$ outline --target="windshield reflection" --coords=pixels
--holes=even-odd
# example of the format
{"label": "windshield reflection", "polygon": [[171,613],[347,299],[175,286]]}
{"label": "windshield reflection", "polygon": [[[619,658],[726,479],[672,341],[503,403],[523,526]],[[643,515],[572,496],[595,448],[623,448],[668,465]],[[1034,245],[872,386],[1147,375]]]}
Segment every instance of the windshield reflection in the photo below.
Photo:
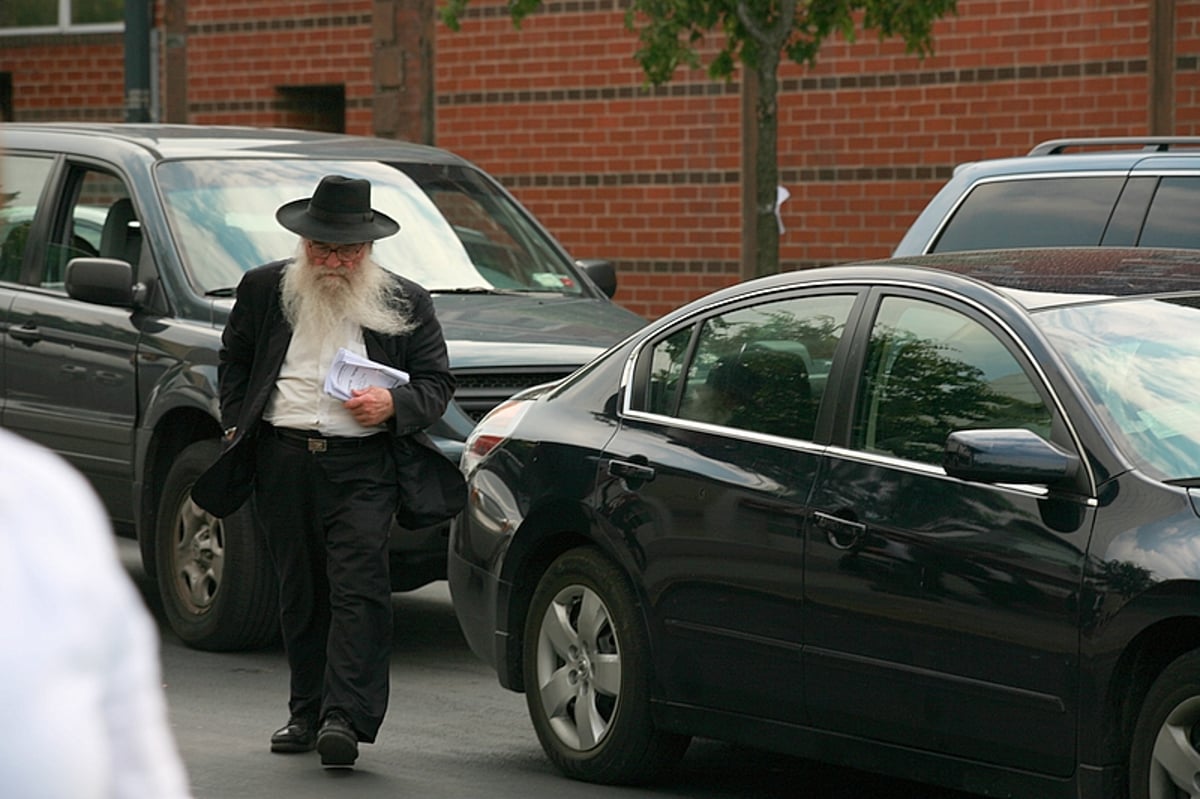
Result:
{"label": "windshield reflection", "polygon": [[1097,409],[1100,417],[1129,458],[1161,479],[1179,479],[1200,476],[1200,391],[1195,380],[1200,368],[1200,297],[1172,297],[1087,304],[1042,311],[1034,317],[1053,342]]}
{"label": "windshield reflection", "polygon": [[285,202],[311,195],[320,178],[331,173],[364,178],[372,182],[372,206],[400,222],[400,233],[375,243],[375,258],[384,266],[417,282],[432,291],[489,290],[578,294],[582,291],[567,259],[542,230],[511,199],[478,172],[462,166],[427,164],[389,164],[376,161],[195,159],[161,163],[156,172],[169,223],[190,278],[200,292],[217,294],[238,284],[244,271],[264,263],[294,255],[298,238],[275,222],[274,211]]}

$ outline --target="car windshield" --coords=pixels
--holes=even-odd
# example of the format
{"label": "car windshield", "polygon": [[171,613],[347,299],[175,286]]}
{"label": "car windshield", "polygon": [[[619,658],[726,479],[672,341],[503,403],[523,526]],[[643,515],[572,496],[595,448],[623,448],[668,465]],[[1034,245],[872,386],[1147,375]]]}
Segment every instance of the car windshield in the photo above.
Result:
{"label": "car windshield", "polygon": [[278,159],[194,160],[163,161],[156,173],[166,212],[190,278],[201,292],[219,294],[233,289],[247,269],[297,253],[298,238],[275,221],[275,209],[289,201],[310,196],[323,175],[337,174],[368,179],[372,185],[372,206],[400,222],[400,233],[375,243],[375,258],[383,266],[416,281],[431,291],[511,291],[580,294],[581,288],[565,255],[509,196],[475,169],[456,165],[367,161]]}
{"label": "car windshield", "polygon": [[1034,315],[1039,325],[1046,332],[1098,410],[1098,414],[1124,452],[1141,467],[1162,479],[1185,481],[1200,478],[1200,391],[1196,377],[1200,372],[1200,296],[1089,303],[1043,310]]}

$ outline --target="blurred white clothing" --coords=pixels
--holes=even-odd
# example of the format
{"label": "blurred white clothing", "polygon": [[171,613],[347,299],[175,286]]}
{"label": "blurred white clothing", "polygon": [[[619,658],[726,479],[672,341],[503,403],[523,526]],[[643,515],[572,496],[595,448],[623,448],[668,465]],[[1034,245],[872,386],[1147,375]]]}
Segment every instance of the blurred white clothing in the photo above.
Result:
{"label": "blurred white clothing", "polygon": [[56,455],[0,429],[0,796],[24,799],[185,799],[190,796],[184,768],[169,726],[160,670],[157,629],[119,558],[111,529],[97,497],[82,476]]}

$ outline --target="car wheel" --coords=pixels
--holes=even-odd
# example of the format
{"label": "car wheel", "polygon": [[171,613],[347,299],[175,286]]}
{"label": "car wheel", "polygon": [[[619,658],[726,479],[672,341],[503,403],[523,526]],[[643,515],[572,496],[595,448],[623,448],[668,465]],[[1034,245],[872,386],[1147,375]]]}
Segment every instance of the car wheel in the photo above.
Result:
{"label": "car wheel", "polygon": [[1200,783],[1196,780],[1200,772],[1200,650],[1195,650],[1172,662],[1156,679],[1147,695],[1137,720],[1131,748],[1130,775],[1130,799],[1181,799],[1185,797],[1200,797]]}
{"label": "car wheel", "polygon": [[650,689],[653,677],[648,638],[636,602],[621,571],[600,553],[589,547],[569,551],[553,562],[536,587],[524,631],[524,680],[527,704],[536,733],[548,757],[566,776],[593,782],[619,784],[642,782],[682,757],[690,738],[656,729],[650,716]]}
{"label": "car wheel", "polygon": [[157,582],[166,618],[174,631],[187,645],[204,650],[223,651],[257,648],[273,641],[278,634],[278,603],[275,577],[264,545],[254,526],[251,504],[220,520],[199,508],[190,499],[191,487],[206,468],[216,460],[221,448],[217,441],[202,441],[185,448],[174,462],[165,482],[157,522],[155,553]]}

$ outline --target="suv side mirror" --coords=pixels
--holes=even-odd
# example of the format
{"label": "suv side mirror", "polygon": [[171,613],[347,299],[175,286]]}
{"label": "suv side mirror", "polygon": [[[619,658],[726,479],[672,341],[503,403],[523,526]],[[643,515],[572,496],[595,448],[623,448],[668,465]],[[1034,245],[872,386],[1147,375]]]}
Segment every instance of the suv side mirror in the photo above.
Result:
{"label": "suv side mirror", "polygon": [[575,262],[598,288],[610,299],[615,295],[618,283],[615,268],[611,262],[603,259],[583,259]]}
{"label": "suv side mirror", "polygon": [[971,481],[1022,484],[1051,484],[1072,478],[1077,472],[1079,465],[1078,458],[1026,429],[966,430],[954,431],[948,436],[943,458],[943,466],[950,476]]}
{"label": "suv side mirror", "polygon": [[76,258],[67,263],[65,285],[68,296],[81,301],[108,306],[134,308],[144,301],[145,290],[143,286],[134,282],[132,266],[128,262],[106,258]]}

